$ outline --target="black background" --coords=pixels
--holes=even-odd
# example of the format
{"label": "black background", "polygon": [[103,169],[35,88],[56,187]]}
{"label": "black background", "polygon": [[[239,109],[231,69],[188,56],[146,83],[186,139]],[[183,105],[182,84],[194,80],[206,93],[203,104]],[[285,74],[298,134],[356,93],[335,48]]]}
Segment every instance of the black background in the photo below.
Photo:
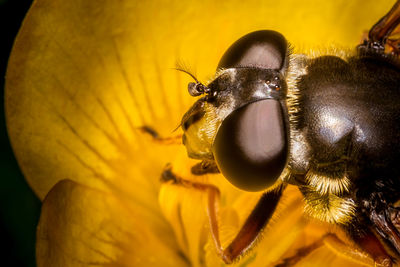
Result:
{"label": "black background", "polygon": [[38,198],[34,194],[25,181],[14,156],[10,145],[7,133],[4,114],[4,82],[8,58],[16,35],[25,15],[31,4],[32,0],[0,0],[1,40],[0,58],[1,86],[1,93],[0,139],[1,143],[0,178],[0,240],[1,244],[0,253],[0,266],[8,267],[9,266],[36,266],[35,261],[35,243],[36,227],[39,217],[41,204]]}

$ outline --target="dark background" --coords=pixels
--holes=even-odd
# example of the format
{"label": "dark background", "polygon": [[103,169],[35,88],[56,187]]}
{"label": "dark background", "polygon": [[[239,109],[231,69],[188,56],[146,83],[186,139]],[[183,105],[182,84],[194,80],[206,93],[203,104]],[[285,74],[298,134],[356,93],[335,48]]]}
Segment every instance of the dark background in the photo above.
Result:
{"label": "dark background", "polygon": [[1,77],[0,84],[1,88],[0,111],[0,140],[1,144],[0,175],[0,240],[1,244],[0,251],[0,266],[24,266],[35,267],[35,243],[36,227],[39,217],[41,204],[38,198],[34,194],[25,181],[14,156],[10,145],[6,129],[4,113],[4,79],[9,55],[16,35],[24,17],[31,4],[32,0],[0,0],[0,18],[1,32],[0,67]]}

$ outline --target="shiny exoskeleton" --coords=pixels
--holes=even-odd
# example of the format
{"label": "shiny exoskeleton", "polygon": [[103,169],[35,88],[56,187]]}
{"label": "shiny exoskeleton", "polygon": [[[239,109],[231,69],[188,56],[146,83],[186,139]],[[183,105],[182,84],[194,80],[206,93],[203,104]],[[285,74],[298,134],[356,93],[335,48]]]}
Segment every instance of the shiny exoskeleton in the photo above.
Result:
{"label": "shiny exoskeleton", "polygon": [[[311,216],[323,221],[338,225],[346,232],[351,240],[371,256],[376,263],[390,266],[400,255],[400,167],[400,66],[398,42],[390,36],[396,31],[400,15],[399,1],[387,15],[371,29],[369,39],[343,58],[334,54],[311,57],[304,55],[291,55],[287,40],[278,32],[265,30],[253,32],[241,38],[232,45],[221,58],[215,79],[205,86],[199,82],[189,84],[189,92],[194,96],[204,94],[182,118],[182,127],[184,131],[183,141],[190,157],[203,160],[207,166],[214,165],[234,185],[244,190],[253,191],[266,190],[236,239],[221,253],[224,260],[229,263],[251,244],[258,234],[250,229],[251,225],[259,225],[258,229],[264,227],[270,218],[259,214],[272,214],[287,183],[297,185],[304,196],[306,204],[305,210]],[[246,229],[251,233],[245,235]]]}
{"label": "shiny exoskeleton", "polygon": [[[291,157],[302,158],[303,162],[289,162],[289,167],[294,174],[308,203],[315,204],[317,208],[328,209],[326,215],[321,210],[309,211],[316,217],[330,222],[343,224],[350,235],[356,240],[375,237],[371,234],[375,230],[386,240],[394,239],[389,243],[399,252],[397,221],[392,222],[391,218],[398,212],[393,206],[400,198],[400,169],[398,163],[400,159],[400,69],[396,62],[390,62],[383,56],[372,52],[351,57],[345,60],[332,56],[324,56],[313,59],[308,63],[306,75],[299,77],[297,84],[300,94],[299,98],[301,109],[298,115],[298,124],[294,130],[304,136],[304,144],[298,144],[294,141],[294,145],[300,147]],[[333,195],[333,201],[338,201],[338,205],[333,208],[322,201],[330,202]]]}

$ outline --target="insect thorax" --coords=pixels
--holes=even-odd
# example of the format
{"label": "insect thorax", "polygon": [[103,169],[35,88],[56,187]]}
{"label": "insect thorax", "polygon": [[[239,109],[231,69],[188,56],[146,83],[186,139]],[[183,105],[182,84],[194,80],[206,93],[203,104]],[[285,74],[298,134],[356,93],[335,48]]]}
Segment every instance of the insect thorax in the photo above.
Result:
{"label": "insect thorax", "polygon": [[[368,192],[373,192],[375,179],[370,173],[378,173],[383,169],[395,169],[393,159],[399,159],[400,122],[399,115],[400,105],[397,100],[399,96],[400,75],[397,67],[392,65],[379,57],[362,57],[355,55],[348,55],[343,58],[335,56],[324,56],[313,58],[307,58],[303,56],[294,56],[289,69],[288,82],[288,108],[290,117],[290,138],[291,142],[289,162],[290,177],[289,182],[299,183],[306,200],[306,212],[313,217],[327,222],[343,224],[349,223],[360,202],[354,201],[359,199],[357,189],[362,186]],[[393,171],[390,175],[398,177],[397,171]]]}

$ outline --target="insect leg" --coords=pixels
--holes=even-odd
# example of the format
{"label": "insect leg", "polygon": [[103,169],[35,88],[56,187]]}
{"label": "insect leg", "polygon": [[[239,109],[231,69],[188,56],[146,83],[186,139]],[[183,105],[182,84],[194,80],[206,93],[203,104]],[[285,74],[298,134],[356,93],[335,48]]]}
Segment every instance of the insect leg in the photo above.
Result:
{"label": "insect leg", "polygon": [[182,178],[173,173],[169,164],[167,166],[162,175],[162,181],[166,182],[169,181],[173,183],[203,191],[208,195],[207,210],[211,234],[218,253],[225,263],[231,263],[249,249],[258,238],[262,230],[268,222],[274,212],[284,189],[282,185],[271,191],[263,194],[257,204],[248,217],[239,232],[230,244],[225,249],[222,247],[219,235],[218,218],[218,211],[220,192],[218,188],[213,185],[189,181]]}
{"label": "insect leg", "polygon": [[[350,246],[345,243],[334,234],[329,234],[324,237],[323,242],[328,248],[332,250],[338,255],[341,257],[348,259],[354,262],[368,266],[376,266],[377,264],[376,263],[370,256],[365,253]],[[386,265],[378,265],[379,266],[388,266]]]}
{"label": "insect leg", "polygon": [[215,162],[216,161],[208,160],[204,160],[199,163],[198,163],[191,167],[191,173],[198,176],[208,174],[218,173],[220,172]]}
{"label": "insect leg", "polygon": [[[364,233],[361,235],[353,235],[352,238],[359,247],[364,251],[368,253],[373,260],[375,266],[388,266],[386,267],[392,266],[392,260],[390,256],[389,256],[379,240],[374,234],[367,229],[364,229]],[[343,256],[347,253],[342,253]],[[344,249],[343,252],[345,252]]]}
{"label": "insect leg", "polygon": [[[283,192],[284,186],[279,186],[279,187],[269,192],[263,194],[255,207],[250,214],[234,239],[223,251],[221,256],[226,263],[231,263],[238,257],[248,250],[257,239],[259,237],[260,233],[272,216]],[[218,227],[217,223],[211,220],[214,216],[210,216],[210,225],[212,226],[212,231],[213,237],[216,243],[219,243],[218,236]],[[209,198],[209,206],[212,205],[213,198]],[[215,211],[213,209],[209,209],[210,213]]]}
{"label": "insect leg", "polygon": [[285,258],[281,261],[281,263],[275,265],[274,267],[284,267],[293,266],[299,262],[301,260],[320,247],[324,244],[323,239],[326,237],[324,236],[311,244],[307,246],[305,246],[301,248],[296,251],[295,255]]}
{"label": "insect leg", "polygon": [[324,245],[328,248],[333,251],[340,257],[345,258],[351,261],[362,265],[369,266],[391,266],[391,261],[379,261],[381,262],[374,261],[374,259],[366,253],[356,249],[350,246],[341,240],[336,234],[331,233],[325,235],[311,244],[307,246],[298,249],[296,253],[292,256],[284,259],[278,264],[274,267],[282,267],[293,266],[309,255],[311,253],[319,248]]}
{"label": "insect leg", "polygon": [[154,142],[164,145],[169,145],[182,144],[182,135],[180,134],[175,136],[169,137],[161,137],[157,131],[151,127],[146,125],[138,128],[142,132],[151,136]]}
{"label": "insect leg", "polygon": [[384,50],[385,46],[389,52],[392,52],[398,55],[400,52],[400,40],[397,35],[400,31],[400,26],[399,28],[400,20],[400,1],[397,1],[389,12],[374,25],[369,32],[369,41],[373,46],[380,45]]}

